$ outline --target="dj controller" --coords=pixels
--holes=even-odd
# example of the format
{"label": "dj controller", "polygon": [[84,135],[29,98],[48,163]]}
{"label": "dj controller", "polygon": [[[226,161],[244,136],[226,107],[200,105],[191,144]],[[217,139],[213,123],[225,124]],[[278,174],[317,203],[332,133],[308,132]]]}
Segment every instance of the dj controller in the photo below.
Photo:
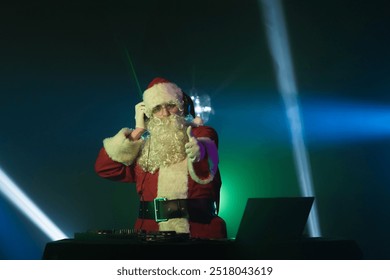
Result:
{"label": "dj controller", "polygon": [[185,233],[177,233],[174,231],[161,231],[147,232],[143,230],[127,229],[113,229],[109,230],[89,230],[85,232],[78,232],[74,233],[74,240],[86,240],[119,239],[125,239],[143,241],[185,241],[190,239],[190,235]]}

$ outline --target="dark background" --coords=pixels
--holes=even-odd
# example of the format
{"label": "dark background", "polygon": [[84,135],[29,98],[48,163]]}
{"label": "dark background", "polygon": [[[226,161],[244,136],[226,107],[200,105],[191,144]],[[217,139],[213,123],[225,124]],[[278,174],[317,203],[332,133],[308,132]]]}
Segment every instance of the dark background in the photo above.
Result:
{"label": "dark background", "polygon": [[[71,238],[74,233],[94,229],[130,228],[134,221],[138,201],[133,185],[111,182],[100,178],[94,173],[93,165],[104,138],[113,136],[121,127],[134,127],[134,107],[149,82],[158,75],[176,83],[185,91],[197,90],[199,94],[210,96],[213,111],[207,124],[212,126],[219,132],[222,185],[221,215],[228,223],[229,238],[235,236],[247,197],[296,196],[300,193],[284,106],[278,91],[259,2],[253,0],[179,1],[146,1],[108,2],[85,1],[45,4],[33,3],[0,8],[0,168]],[[282,1],[300,100],[304,129],[322,233],[324,237],[356,240],[367,259],[389,259],[390,181],[388,169],[390,162],[389,35],[390,19],[386,1],[333,0],[323,1],[294,0]],[[0,259],[40,259],[45,245],[50,240],[0,193]]]}

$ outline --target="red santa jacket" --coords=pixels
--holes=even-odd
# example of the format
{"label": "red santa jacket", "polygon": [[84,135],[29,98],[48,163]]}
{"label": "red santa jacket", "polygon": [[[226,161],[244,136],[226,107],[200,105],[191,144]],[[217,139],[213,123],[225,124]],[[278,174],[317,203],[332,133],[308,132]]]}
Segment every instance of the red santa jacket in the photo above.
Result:
{"label": "red santa jacket", "polygon": [[[102,147],[96,160],[95,166],[95,170],[99,176],[116,181],[131,183],[135,182],[137,191],[142,201],[152,201],[157,197],[158,187],[159,169],[154,173],[145,172],[137,163],[136,158],[128,165],[112,159],[107,152],[105,147]],[[187,173],[188,183],[187,199],[213,199],[217,205],[217,210],[219,207],[221,180],[219,170],[217,170],[213,180],[206,184],[201,184],[197,182]],[[198,223],[190,221],[189,224],[190,235],[194,238],[226,238],[227,234],[225,221],[217,215],[208,223]],[[206,126],[202,126],[191,129],[195,138],[203,137],[211,139],[218,147],[218,136],[216,132],[213,128]],[[142,219],[138,218],[135,223],[135,228],[150,231],[155,231],[159,230],[159,225],[153,219]],[[196,175],[200,178],[206,178],[209,174],[209,164],[207,156],[199,162],[193,164]]]}

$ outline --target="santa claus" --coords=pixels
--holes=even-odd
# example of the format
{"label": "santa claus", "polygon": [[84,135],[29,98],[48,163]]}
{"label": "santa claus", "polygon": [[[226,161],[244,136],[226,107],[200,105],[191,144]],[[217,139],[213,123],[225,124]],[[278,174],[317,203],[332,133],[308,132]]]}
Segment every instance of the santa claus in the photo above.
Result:
{"label": "santa claus", "polygon": [[[104,139],[103,144],[95,163],[95,169],[98,175],[104,178],[123,182],[136,183],[137,192],[140,197],[139,214],[134,228],[149,231],[174,231],[178,233],[189,233],[192,238],[205,238],[210,239],[227,238],[226,225],[223,219],[218,215],[221,180],[218,168],[218,136],[215,130],[208,126],[204,126],[197,117],[190,124],[185,117],[194,110],[189,107],[191,100],[177,85],[163,78],[155,78],[144,92],[143,101],[135,106],[136,129],[123,128],[113,137]],[[140,136],[147,130],[150,135],[146,138]]]}

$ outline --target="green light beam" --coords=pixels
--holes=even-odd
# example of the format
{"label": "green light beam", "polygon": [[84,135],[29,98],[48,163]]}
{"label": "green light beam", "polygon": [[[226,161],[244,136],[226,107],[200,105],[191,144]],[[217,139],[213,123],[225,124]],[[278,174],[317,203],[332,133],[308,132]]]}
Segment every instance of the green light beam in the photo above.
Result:
{"label": "green light beam", "polygon": [[139,96],[142,98],[143,93],[142,92],[139,81],[137,77],[137,75],[135,71],[134,65],[131,58],[129,53],[126,47],[123,47],[128,61],[130,65],[131,70],[135,81],[139,92]]}

